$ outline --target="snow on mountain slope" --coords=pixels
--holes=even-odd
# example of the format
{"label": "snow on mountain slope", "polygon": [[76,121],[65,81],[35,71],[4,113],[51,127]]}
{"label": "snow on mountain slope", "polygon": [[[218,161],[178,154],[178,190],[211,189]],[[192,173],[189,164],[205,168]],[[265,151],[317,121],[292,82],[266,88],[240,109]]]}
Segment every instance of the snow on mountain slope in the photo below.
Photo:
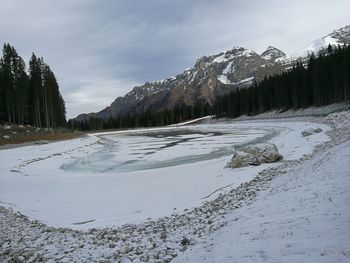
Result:
{"label": "snow on mountain slope", "polygon": [[268,61],[277,62],[283,60],[284,57],[286,57],[286,54],[282,51],[272,46],[269,46],[262,54],[261,52],[261,57]]}
{"label": "snow on mountain slope", "polygon": [[292,57],[306,57],[312,53],[316,54],[323,50],[323,49],[327,49],[328,45],[335,46],[339,46],[337,45],[343,46],[345,43],[346,45],[350,44],[350,25],[348,25],[344,27],[334,31],[326,36],[325,36],[321,38],[317,39],[301,50],[292,55]]}

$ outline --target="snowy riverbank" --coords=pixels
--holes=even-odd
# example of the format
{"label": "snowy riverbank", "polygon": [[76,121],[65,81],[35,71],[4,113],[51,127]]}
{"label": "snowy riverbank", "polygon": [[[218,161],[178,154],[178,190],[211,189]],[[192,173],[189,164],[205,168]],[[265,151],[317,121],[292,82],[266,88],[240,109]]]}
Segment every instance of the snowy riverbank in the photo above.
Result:
{"label": "snowy riverbank", "polygon": [[[178,261],[191,257],[186,254],[182,257],[182,252],[196,242],[195,249],[208,240],[216,229],[226,230],[226,225],[230,226],[234,220],[232,214],[237,213],[247,205],[258,199],[261,192],[266,193],[272,178],[284,174],[292,173],[296,168],[305,165],[310,165],[313,160],[335,145],[347,140],[349,127],[339,127],[336,131],[330,132],[331,141],[324,143],[328,137],[323,134],[307,138],[303,138],[300,133],[302,129],[315,126],[320,127],[319,123],[312,123],[299,120],[289,122],[250,122],[234,123],[242,127],[265,127],[269,125],[278,129],[279,136],[271,138],[285,156],[286,160],[280,165],[264,166],[259,170],[248,170],[242,169],[242,176],[235,177],[235,181],[231,186],[232,180],[222,181],[216,185],[217,181],[205,176],[206,184],[215,184],[213,189],[206,188],[197,196],[193,200],[206,196],[222,186],[227,186],[203,203],[197,203],[197,208],[191,209],[191,206],[196,206],[194,200],[189,207],[176,210],[171,213],[163,211],[169,216],[134,225],[125,225],[121,227],[94,229],[87,231],[79,231],[62,228],[56,229],[35,221],[30,221],[25,217],[9,209],[1,208],[0,213],[1,234],[0,236],[2,259],[16,258],[25,259],[36,261],[41,258],[51,261],[59,260],[68,262],[75,260],[88,262],[104,260],[115,261],[126,256],[134,261],[167,262],[179,255]],[[330,117],[329,121],[336,120],[336,123],[349,121],[348,114],[341,117]],[[304,154],[310,154],[316,145],[323,142],[322,146],[317,146],[315,152],[309,156],[303,157]],[[92,137],[89,142],[99,148],[97,141]],[[214,174],[215,178],[227,177]],[[203,180],[203,176],[192,179]],[[327,131],[327,126],[321,125],[323,129]],[[225,162],[227,158],[223,158],[220,162]],[[54,152],[50,152],[49,156],[53,156]],[[202,255],[194,253],[195,257]],[[203,171],[208,170],[209,164]],[[71,149],[66,149],[67,153]],[[214,168],[218,169],[219,165]]]}

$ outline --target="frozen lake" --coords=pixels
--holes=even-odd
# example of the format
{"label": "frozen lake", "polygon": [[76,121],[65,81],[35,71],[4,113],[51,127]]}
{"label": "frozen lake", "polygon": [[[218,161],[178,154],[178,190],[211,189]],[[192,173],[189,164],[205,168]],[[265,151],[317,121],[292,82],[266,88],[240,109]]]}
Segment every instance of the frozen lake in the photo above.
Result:
{"label": "frozen lake", "polygon": [[265,141],[270,138],[276,136],[276,131],[272,130],[245,128],[229,128],[224,125],[204,125],[197,127],[186,127],[156,130],[114,134],[101,136],[103,147],[98,151],[77,160],[64,164],[61,168],[66,171],[79,172],[83,171],[88,173],[123,172],[128,172],[153,169],[163,168],[205,161],[231,155],[235,149],[253,141]]}
{"label": "frozen lake", "polygon": [[329,139],[323,132],[306,138],[301,136],[301,131],[310,128],[321,127],[325,132],[329,127],[311,122],[287,120],[289,121],[214,122],[210,124],[133,130],[120,132],[93,134],[83,138],[41,145],[36,145],[0,151],[0,205],[15,208],[32,219],[36,219],[51,226],[85,229],[96,227],[117,226],[127,223],[137,223],[152,218],[158,218],[198,206],[221,193],[250,180],[260,171],[273,164],[235,169],[225,168],[226,163],[230,160],[233,150],[247,144],[268,141],[275,143],[285,159],[297,159],[310,152],[318,144]]}

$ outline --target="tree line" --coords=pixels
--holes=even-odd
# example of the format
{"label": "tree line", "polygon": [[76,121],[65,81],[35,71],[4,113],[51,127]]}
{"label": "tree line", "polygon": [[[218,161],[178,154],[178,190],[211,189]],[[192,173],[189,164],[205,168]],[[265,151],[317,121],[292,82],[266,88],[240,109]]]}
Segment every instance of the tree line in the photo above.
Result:
{"label": "tree line", "polygon": [[203,103],[199,102],[194,106],[189,106],[184,104],[178,105],[172,109],[168,109],[157,112],[149,110],[145,112],[129,115],[117,118],[113,118],[111,117],[107,119],[97,118],[91,117],[87,119],[79,121],[72,119],[68,120],[68,127],[72,129],[87,131],[90,130],[117,129],[129,128],[144,127],[148,127],[163,126],[177,123],[188,120],[197,118],[211,114],[212,108],[210,105]]}
{"label": "tree line", "polygon": [[69,120],[68,125],[70,128],[82,130],[93,130],[127,128],[159,126],[172,124],[191,119],[202,117],[208,115],[215,115],[218,117],[229,117],[233,118],[244,114],[249,115],[254,115],[271,110],[286,111],[284,110],[306,108],[312,106],[322,106],[350,100],[350,46],[335,48],[329,45],[328,49],[320,53],[317,57],[312,53],[307,62],[303,61],[299,61],[290,69],[282,73],[267,77],[259,83],[255,83],[251,86],[247,88],[238,89],[222,97],[218,97],[213,105],[209,105],[203,102],[198,102],[195,106],[179,105],[172,109],[168,109],[157,112],[148,111],[119,118],[111,118],[107,119],[91,118],[83,121]]}
{"label": "tree line", "polygon": [[33,53],[29,62],[28,75],[24,60],[18,54],[14,47],[9,44],[5,43],[3,47],[2,57],[0,59],[0,122],[7,122],[17,124],[27,124],[39,127],[51,127],[53,128],[66,126],[66,114],[65,103],[60,93],[58,84],[55,76],[51,69],[44,61],[42,57],[38,57]]}
{"label": "tree line", "polygon": [[350,100],[350,46],[334,48],[329,46],[327,52],[321,52],[316,58],[313,53],[309,58],[308,63],[298,62],[288,71],[266,78],[260,83],[255,83],[250,88],[237,90],[225,96],[218,98],[213,113],[219,117],[223,116],[230,117],[237,117],[244,114],[249,115],[254,115],[271,110],[278,110],[283,111],[291,109],[295,109],[306,108],[312,106],[322,106]]}

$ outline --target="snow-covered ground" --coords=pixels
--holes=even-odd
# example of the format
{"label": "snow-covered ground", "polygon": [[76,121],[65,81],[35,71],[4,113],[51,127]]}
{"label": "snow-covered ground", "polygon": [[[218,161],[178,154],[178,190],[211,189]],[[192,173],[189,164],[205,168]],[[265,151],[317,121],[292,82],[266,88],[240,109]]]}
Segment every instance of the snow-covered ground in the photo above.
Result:
{"label": "snow-covered ground", "polygon": [[228,224],[202,243],[195,246],[177,257],[173,262],[282,262],[350,262],[350,142],[348,141],[323,153],[297,169],[275,179],[270,185],[268,190],[258,194],[254,203],[233,211],[227,218]]}
{"label": "snow-covered ground", "polygon": [[234,120],[246,120],[277,119],[294,118],[301,117],[313,117],[317,116],[321,117],[326,116],[332,113],[345,111],[350,109],[349,103],[336,103],[329,105],[318,107],[313,106],[303,109],[290,109],[286,111],[281,112],[277,110],[268,111],[260,114],[251,116],[243,115]]}
{"label": "snow-covered ground", "polygon": [[[128,258],[134,262],[168,262],[174,259],[180,262],[229,262],[260,261],[275,262],[294,261],[298,262],[331,261],[347,262],[349,258],[348,242],[349,216],[347,212],[349,194],[345,190],[349,188],[349,146],[350,113],[342,113],[326,118],[333,130],[320,119],[299,119],[284,121],[233,121],[169,128],[153,134],[138,131],[133,134],[107,134],[63,142],[0,151],[1,164],[0,173],[0,200],[6,208],[0,208],[0,260],[64,262],[113,262]],[[235,169],[224,168],[233,146],[239,147],[245,144],[266,140],[275,143],[285,159],[282,163]],[[324,132],[305,137],[300,134],[302,130],[321,127]],[[182,156],[193,158],[194,162],[182,161],[169,166],[169,160],[178,160]],[[136,162],[128,162],[136,152],[143,158]],[[214,151],[220,152],[213,159],[205,158]],[[119,160],[117,156],[123,156],[123,162],[116,166],[111,165]],[[88,229],[92,227],[100,228],[86,231],[70,230],[74,228]],[[149,147],[157,149],[154,154],[145,154],[155,149],[141,150]],[[62,226],[70,228],[53,228],[49,226]],[[126,222],[139,223],[119,226]],[[119,166],[128,167],[120,171]]]}
{"label": "snow-covered ground", "polygon": [[227,225],[178,256],[173,262],[181,263],[188,262],[350,262],[350,191],[350,111],[333,114],[325,118],[334,128],[331,133],[332,141],[319,147],[313,154],[301,160],[301,164],[292,169],[288,166],[296,166],[293,162],[285,164],[280,170],[277,177],[270,184],[266,191],[259,191],[255,198],[254,202],[239,209],[233,210],[227,217]]}
{"label": "snow-covered ground", "polygon": [[300,158],[304,154],[310,153],[314,146],[329,139],[323,132],[306,138],[301,136],[301,130],[320,127],[325,131],[330,128],[324,125],[301,121],[281,122],[255,122],[233,122],[155,129],[127,131],[88,137],[70,141],[11,149],[0,151],[0,202],[21,212],[32,219],[36,219],[51,226],[85,229],[96,227],[117,226],[127,223],[138,223],[147,219],[170,215],[175,210],[180,211],[200,205],[205,200],[215,198],[216,194],[210,195],[218,189],[230,185],[234,187],[251,180],[256,174],[267,166],[243,168],[235,170],[225,169],[225,164],[229,161],[233,148],[256,141],[269,140],[276,144],[282,154],[287,160]]}

